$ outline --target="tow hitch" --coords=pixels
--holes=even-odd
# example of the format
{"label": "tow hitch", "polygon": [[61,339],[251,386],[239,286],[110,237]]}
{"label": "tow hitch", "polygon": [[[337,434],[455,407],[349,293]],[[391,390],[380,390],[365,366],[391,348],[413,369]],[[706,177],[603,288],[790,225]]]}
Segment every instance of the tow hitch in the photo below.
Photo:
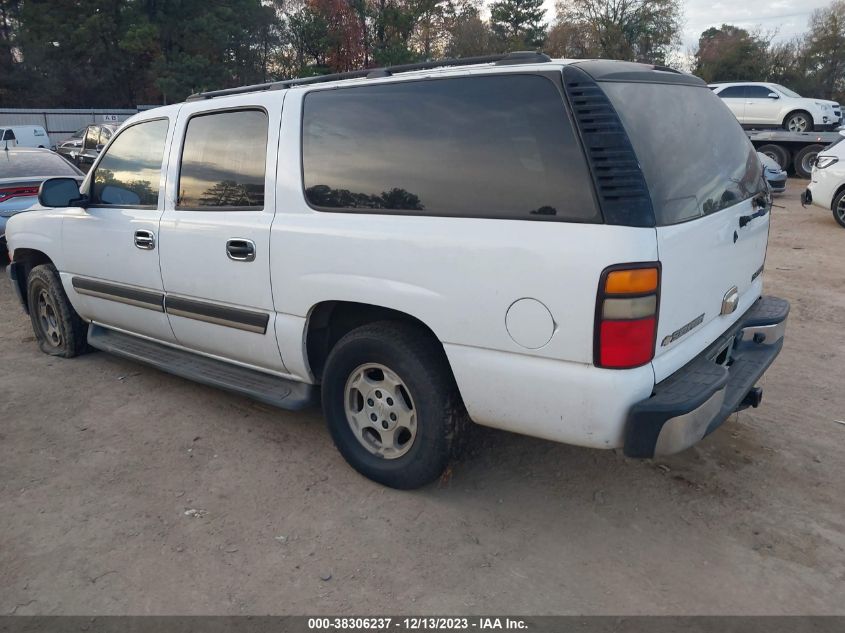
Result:
{"label": "tow hitch", "polygon": [[739,409],[750,407],[757,408],[760,404],[762,400],[762,388],[758,387],[754,387],[747,393],[742,401],[741,401]]}

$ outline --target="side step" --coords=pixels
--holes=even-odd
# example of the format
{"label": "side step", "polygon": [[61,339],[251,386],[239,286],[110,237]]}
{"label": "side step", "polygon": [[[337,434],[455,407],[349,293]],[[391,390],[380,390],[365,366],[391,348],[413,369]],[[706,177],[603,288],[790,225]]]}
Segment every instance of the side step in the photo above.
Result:
{"label": "side step", "polygon": [[317,403],[315,386],[282,378],[167,346],[138,337],[91,324],[88,333],[88,342],[92,347],[119,356],[144,363],[166,372],[201,383],[235,392],[276,407],[291,410],[299,410]]}

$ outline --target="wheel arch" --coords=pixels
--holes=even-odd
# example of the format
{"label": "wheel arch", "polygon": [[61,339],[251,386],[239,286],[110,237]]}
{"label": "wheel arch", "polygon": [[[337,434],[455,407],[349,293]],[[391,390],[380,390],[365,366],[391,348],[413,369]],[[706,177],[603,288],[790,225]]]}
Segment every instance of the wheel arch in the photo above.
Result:
{"label": "wheel arch", "polygon": [[420,319],[406,312],[379,305],[338,300],[327,300],[318,303],[311,307],[306,318],[304,338],[304,350],[308,367],[315,380],[320,383],[326,360],[332,348],[346,333],[360,326],[379,321],[401,321],[415,325],[428,335],[440,348],[448,362],[442,343],[432,328]]}
{"label": "wheel arch", "polygon": [[30,271],[37,266],[45,264],[55,265],[51,258],[44,252],[36,249],[26,248],[16,248],[13,252],[10,264],[13,268],[14,273],[12,278],[17,284],[24,310],[28,315],[29,311],[29,307],[26,300],[27,294],[27,281]]}

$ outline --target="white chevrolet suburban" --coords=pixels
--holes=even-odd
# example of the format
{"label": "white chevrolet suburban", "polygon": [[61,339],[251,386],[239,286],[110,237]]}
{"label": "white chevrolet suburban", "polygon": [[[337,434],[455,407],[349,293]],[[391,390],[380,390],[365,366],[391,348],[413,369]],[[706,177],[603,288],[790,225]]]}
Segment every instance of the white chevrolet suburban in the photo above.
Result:
{"label": "white chevrolet suburban", "polygon": [[624,449],[626,455],[645,458],[684,450],[718,427],[734,411],[759,404],[762,392],[754,385],[781,350],[789,303],[761,295],[771,205],[755,151],[732,114],[700,79],[665,68],[624,62],[551,60],[540,53],[510,54],[488,58],[420,64],[202,93],[178,104],[143,112],[124,124],[100,155],[80,188],[72,178],[44,182],[38,210],[10,219],[10,278],[31,318],[39,345],[45,353],[71,358],[91,346],[292,410],[321,400],[332,438],[351,466],[389,487],[413,488],[441,475],[469,418],[479,424],[586,447]]}

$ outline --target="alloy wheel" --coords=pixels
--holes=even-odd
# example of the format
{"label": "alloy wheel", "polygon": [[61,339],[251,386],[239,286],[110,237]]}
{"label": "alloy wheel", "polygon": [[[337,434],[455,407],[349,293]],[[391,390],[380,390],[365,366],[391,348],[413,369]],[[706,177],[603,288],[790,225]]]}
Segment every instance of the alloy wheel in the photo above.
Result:
{"label": "alloy wheel", "polygon": [[400,377],[386,366],[374,362],[358,366],[350,375],[345,388],[345,410],[347,421],[358,442],[370,453],[385,459],[396,459],[404,455],[411,449],[417,434],[417,413],[412,396]]}

